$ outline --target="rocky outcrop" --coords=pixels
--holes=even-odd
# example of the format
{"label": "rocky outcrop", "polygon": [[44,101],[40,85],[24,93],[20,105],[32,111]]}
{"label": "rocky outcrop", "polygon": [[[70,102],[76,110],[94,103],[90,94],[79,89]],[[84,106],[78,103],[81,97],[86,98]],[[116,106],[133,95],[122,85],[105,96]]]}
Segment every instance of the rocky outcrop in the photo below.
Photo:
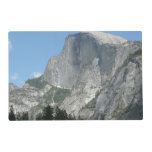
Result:
{"label": "rocky outcrop", "polygon": [[[101,32],[82,32],[74,35],[70,35],[66,38],[65,43],[63,49],[59,55],[55,57],[51,57],[45,70],[44,74],[41,78],[41,81],[47,82],[48,88],[54,86],[57,88],[68,89],[70,90],[70,94],[67,94],[63,101],[61,101],[59,105],[61,109],[65,109],[67,113],[73,115],[78,119],[142,119],[142,58],[141,54],[142,50],[141,42],[130,42],[120,37],[105,33]],[[28,100],[32,100],[32,95],[37,93],[36,98],[33,99],[33,102],[30,101],[29,105],[36,100],[37,104],[44,102],[44,98],[48,91],[46,87],[39,89],[33,91],[37,91],[32,93],[31,85],[29,90],[28,88]],[[10,91],[12,93],[19,89],[15,87],[15,89]],[[25,85],[22,89],[22,91],[29,87]],[[22,96],[20,99],[21,100],[25,99]],[[20,97],[19,93],[17,97]],[[43,96],[40,96],[41,93]]]}
{"label": "rocky outcrop", "polygon": [[70,90],[58,88],[49,84],[42,79],[42,77],[37,78],[33,79],[26,81],[26,82],[22,88],[18,88],[18,87],[12,84],[9,85],[9,103],[10,107],[12,105],[14,108],[15,113],[21,112],[20,113],[24,112],[28,112],[29,116],[29,119],[33,120],[34,119],[35,119],[37,114],[41,112],[43,108],[49,104],[49,105],[54,106],[60,104],[65,98],[67,96],[70,94]]}
{"label": "rocky outcrop", "polygon": [[[74,115],[78,118],[79,117],[83,117],[83,119],[117,119],[116,114],[115,113],[120,111],[137,102],[134,95],[142,87],[141,70],[141,52],[137,55],[132,55],[136,52],[141,49],[141,44],[129,42],[122,38],[108,34],[100,32],[83,32],[75,35],[71,35],[66,39],[64,47],[62,51],[59,56],[50,59],[44,74],[44,79],[53,84],[57,86],[68,88],[72,88],[72,93],[70,97],[66,98],[60,108],[66,109],[67,112]],[[99,97],[96,99],[96,103],[93,109],[87,108],[87,104],[94,99],[97,92],[101,92]],[[139,93],[140,98],[141,98],[141,93]]]}
{"label": "rocky outcrop", "polygon": [[[95,109],[94,113],[92,117],[94,119],[138,119],[142,119],[142,77],[141,72],[142,74],[141,67],[141,56],[135,56],[137,57],[132,57],[124,64],[119,67],[115,73],[115,74],[111,79],[106,87],[104,87],[96,101]],[[133,107],[139,107],[138,109],[136,108],[133,111]],[[129,113],[133,113],[130,116]]]}
{"label": "rocky outcrop", "polygon": [[128,42],[125,39],[101,32],[84,32],[68,36],[65,41],[65,43],[63,49],[59,55],[55,57],[51,57],[46,68],[44,75],[44,79],[54,85],[57,86],[65,88],[72,88],[77,82],[77,81],[81,75],[82,72],[85,67],[92,64],[92,62],[97,62],[93,64],[99,65],[102,71],[108,73],[109,73],[111,69],[110,69],[114,61],[116,53],[116,45],[119,45],[123,43]]}

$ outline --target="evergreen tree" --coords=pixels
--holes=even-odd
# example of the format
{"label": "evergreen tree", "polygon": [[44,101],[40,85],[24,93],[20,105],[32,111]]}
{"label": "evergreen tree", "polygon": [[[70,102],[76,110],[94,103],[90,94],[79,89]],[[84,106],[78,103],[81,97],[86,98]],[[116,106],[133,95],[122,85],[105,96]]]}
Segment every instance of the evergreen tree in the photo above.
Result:
{"label": "evergreen tree", "polygon": [[28,120],[28,112],[23,112],[22,115],[22,119],[20,120]]}
{"label": "evergreen tree", "polygon": [[9,113],[9,120],[12,121],[16,120],[16,118],[14,113],[14,109],[12,105],[11,105]]}
{"label": "evergreen tree", "polygon": [[53,120],[53,108],[48,105],[49,106],[46,106],[43,110],[42,115],[42,119],[45,120]]}
{"label": "evergreen tree", "polygon": [[21,120],[22,118],[21,112],[20,114],[19,111],[16,115],[16,120]]}
{"label": "evergreen tree", "polygon": [[16,116],[16,120],[28,120],[28,112],[25,112],[21,113],[17,113]]}
{"label": "evergreen tree", "polygon": [[68,116],[65,110],[62,110],[57,107],[56,106],[55,115],[55,120],[68,120]]}
{"label": "evergreen tree", "polygon": [[69,114],[68,116],[68,120],[76,120],[76,118]]}
{"label": "evergreen tree", "polygon": [[40,113],[36,115],[36,120],[43,120],[43,116],[42,113]]}

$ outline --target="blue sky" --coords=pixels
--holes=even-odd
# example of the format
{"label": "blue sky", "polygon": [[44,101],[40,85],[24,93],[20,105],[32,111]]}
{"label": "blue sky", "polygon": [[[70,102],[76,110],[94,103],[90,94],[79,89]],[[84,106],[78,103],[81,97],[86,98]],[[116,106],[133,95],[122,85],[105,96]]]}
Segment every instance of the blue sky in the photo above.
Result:
{"label": "blue sky", "polygon": [[[9,44],[9,82],[13,83],[18,86],[21,87],[27,79],[37,77],[44,73],[45,68],[47,64],[47,63],[51,56],[56,56],[59,54],[63,47],[65,39],[69,34],[74,34],[79,32],[9,32],[8,36]],[[105,31],[105,32],[116,35],[120,36],[130,41],[141,41],[142,39],[142,33],[138,31]]]}

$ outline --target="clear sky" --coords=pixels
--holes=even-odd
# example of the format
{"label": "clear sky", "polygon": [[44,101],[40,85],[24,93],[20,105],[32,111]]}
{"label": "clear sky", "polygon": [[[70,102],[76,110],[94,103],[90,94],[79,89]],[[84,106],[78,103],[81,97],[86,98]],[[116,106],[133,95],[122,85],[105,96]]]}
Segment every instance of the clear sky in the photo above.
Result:
{"label": "clear sky", "polygon": [[[49,60],[51,56],[56,56],[59,54],[63,47],[65,39],[69,34],[74,34],[79,32],[9,32],[8,36],[9,44],[9,82],[13,83],[16,85],[21,87],[27,79],[40,76],[42,74],[43,74],[48,61]],[[105,31],[105,32],[116,35],[120,36],[130,41],[141,41],[142,39],[142,33],[138,31]]]}

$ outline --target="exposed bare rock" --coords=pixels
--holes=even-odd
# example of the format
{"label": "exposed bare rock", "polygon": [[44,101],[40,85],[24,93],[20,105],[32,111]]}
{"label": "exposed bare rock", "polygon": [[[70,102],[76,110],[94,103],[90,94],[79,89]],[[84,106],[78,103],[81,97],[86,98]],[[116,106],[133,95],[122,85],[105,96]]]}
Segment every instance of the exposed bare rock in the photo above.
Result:
{"label": "exposed bare rock", "polygon": [[[66,110],[68,114],[74,115],[78,119],[142,119],[142,47],[141,42],[130,42],[120,37],[101,32],[82,32],[74,35],[70,35],[66,38],[64,46],[61,52],[58,56],[51,57],[45,70],[44,74],[39,81],[41,85],[32,86],[33,81],[30,81],[23,86],[23,88],[18,88],[10,84],[10,103],[15,105],[16,109],[31,111],[31,116],[38,111],[37,109],[41,110],[42,105],[46,105],[46,99],[48,99],[52,105],[54,99],[57,99],[57,90],[64,89],[66,96],[60,100],[60,104],[56,102],[57,105]],[[69,94],[66,89],[70,90]],[[53,89],[54,86],[58,89]]]}

